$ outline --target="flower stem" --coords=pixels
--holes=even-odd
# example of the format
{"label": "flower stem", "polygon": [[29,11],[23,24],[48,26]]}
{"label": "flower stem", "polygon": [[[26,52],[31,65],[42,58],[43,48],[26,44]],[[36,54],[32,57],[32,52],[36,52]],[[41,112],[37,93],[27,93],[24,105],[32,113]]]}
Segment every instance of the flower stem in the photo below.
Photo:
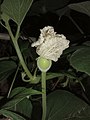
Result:
{"label": "flower stem", "polygon": [[41,80],[42,86],[42,109],[43,111],[42,116],[42,120],[45,120],[46,118],[46,72],[42,72],[42,82]]}

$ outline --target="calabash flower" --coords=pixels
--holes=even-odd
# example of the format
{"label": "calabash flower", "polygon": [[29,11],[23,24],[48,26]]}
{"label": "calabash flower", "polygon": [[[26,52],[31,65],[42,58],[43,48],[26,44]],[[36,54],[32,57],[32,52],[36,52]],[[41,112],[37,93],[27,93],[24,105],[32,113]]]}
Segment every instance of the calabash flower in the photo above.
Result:
{"label": "calabash flower", "polygon": [[69,43],[70,41],[66,39],[66,37],[62,34],[56,34],[58,33],[54,32],[54,28],[50,26],[46,26],[48,27],[45,27],[39,31],[41,31],[41,33],[39,37],[38,41],[37,41],[31,44],[33,45],[30,46],[35,47],[36,47],[36,50],[37,54],[43,58],[44,58],[55,61],[56,62],[63,52],[63,50],[64,50],[69,47]]}

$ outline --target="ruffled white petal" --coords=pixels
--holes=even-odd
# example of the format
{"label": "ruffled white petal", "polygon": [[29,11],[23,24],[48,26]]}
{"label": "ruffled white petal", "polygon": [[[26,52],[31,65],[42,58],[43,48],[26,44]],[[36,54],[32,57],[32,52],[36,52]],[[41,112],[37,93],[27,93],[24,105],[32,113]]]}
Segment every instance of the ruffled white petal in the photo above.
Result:
{"label": "ruffled white petal", "polygon": [[31,46],[34,47],[36,47],[36,51],[39,56],[40,54],[40,56],[45,58],[48,59],[52,60],[56,62],[63,52],[63,50],[64,50],[69,47],[69,43],[70,41],[66,39],[66,38],[65,36],[61,34],[60,36],[60,34],[56,34],[56,32],[54,32],[54,28],[50,26],[46,26],[48,27],[44,27],[41,31],[40,29],[41,33],[39,37],[38,41],[34,42]]}

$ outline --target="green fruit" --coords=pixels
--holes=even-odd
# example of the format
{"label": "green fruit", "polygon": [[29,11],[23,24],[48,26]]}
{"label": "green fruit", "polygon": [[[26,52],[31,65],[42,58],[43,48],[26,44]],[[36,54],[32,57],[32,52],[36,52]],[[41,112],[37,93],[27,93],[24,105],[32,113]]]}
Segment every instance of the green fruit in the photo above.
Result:
{"label": "green fruit", "polygon": [[39,57],[38,57],[37,61],[37,65],[39,69],[43,72],[47,72],[50,68],[52,64],[52,61],[45,58]]}

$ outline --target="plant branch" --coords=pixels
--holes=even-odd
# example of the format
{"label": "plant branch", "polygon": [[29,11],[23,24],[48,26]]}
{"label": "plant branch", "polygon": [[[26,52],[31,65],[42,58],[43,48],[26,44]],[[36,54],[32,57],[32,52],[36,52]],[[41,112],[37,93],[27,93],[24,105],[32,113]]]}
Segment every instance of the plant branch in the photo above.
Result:
{"label": "plant branch", "polygon": [[74,19],[70,16],[69,17],[69,18],[72,22],[77,28],[83,36],[84,34],[83,30],[79,27],[79,24],[78,26]]}
{"label": "plant branch", "polygon": [[12,88],[14,83],[19,69],[19,64],[16,71],[12,82],[8,93],[7,98],[9,98]]}
{"label": "plant branch", "polygon": [[0,24],[5,28],[7,29],[5,25],[3,25],[3,24],[0,19]]}
{"label": "plant branch", "polygon": [[20,26],[18,25],[15,37],[15,38],[17,41],[19,37],[20,27]]}
{"label": "plant branch", "polygon": [[22,55],[18,44],[16,40],[14,43],[14,46],[16,50],[18,56],[21,64],[25,72],[30,79],[33,80],[33,77],[26,65]]}

